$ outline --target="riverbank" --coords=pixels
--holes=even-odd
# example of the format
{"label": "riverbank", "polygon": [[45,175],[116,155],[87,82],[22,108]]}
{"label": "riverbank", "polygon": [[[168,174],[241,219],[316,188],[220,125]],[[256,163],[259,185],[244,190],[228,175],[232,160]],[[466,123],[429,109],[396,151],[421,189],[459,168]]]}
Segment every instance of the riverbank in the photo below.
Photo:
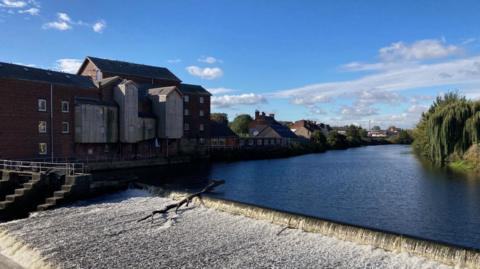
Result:
{"label": "riverbank", "polygon": [[147,193],[139,190],[128,191],[80,203],[73,206],[35,214],[27,219],[1,224],[0,253],[27,267],[36,268],[154,268],[166,267],[175,268],[181,267],[192,268],[238,268],[269,267],[292,268],[452,268],[423,258],[401,253],[389,252],[369,246],[361,245],[294,229],[289,229],[282,231],[284,227],[261,221],[202,207],[195,207],[182,210],[177,216],[173,213],[168,214],[168,220],[158,217],[152,222],[148,221],[137,223],[138,219],[172,201],[166,198],[152,197]]}
{"label": "riverbank", "polygon": [[222,150],[212,151],[210,154],[210,159],[215,162],[225,162],[249,160],[257,160],[272,159],[285,158],[315,153],[322,153],[331,150],[342,150],[365,146],[385,145],[394,144],[389,141],[384,139],[370,139],[363,139],[361,143],[351,144],[347,143],[334,147],[326,145],[316,145],[312,143],[296,144],[284,147],[260,147],[244,148],[233,150]]}

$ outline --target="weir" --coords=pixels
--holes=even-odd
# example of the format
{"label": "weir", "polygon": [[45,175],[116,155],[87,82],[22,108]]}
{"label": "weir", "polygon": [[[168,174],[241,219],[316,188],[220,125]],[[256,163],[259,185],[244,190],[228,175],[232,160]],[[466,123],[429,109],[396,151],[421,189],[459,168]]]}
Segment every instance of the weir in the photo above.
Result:
{"label": "weir", "polygon": [[[383,230],[362,227],[313,217],[249,204],[210,197],[203,197],[201,201],[197,198],[193,201],[197,205],[203,205],[207,207],[232,214],[241,215],[254,219],[268,221],[272,223],[294,229],[300,229],[306,232],[318,233],[323,235],[361,244],[369,245],[394,252],[402,252],[423,257],[449,265],[475,269],[480,269],[480,251],[475,249],[467,248],[406,235],[398,234]],[[181,199],[187,195],[184,193],[173,192],[169,194],[168,197],[176,200]]]}

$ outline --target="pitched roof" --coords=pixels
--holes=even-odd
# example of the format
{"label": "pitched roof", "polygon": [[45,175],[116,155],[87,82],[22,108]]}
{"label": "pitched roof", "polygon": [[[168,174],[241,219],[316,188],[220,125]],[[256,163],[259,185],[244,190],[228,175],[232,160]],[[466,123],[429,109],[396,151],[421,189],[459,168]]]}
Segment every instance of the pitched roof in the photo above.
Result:
{"label": "pitched roof", "polygon": [[265,125],[261,127],[257,135],[254,136],[256,137],[265,138],[269,138],[273,137],[272,132],[278,135],[279,137],[284,138],[297,138],[297,137],[291,130],[284,126],[280,124],[274,124],[270,125]]}
{"label": "pitched roof", "polygon": [[215,121],[211,121],[210,123],[211,129],[211,137],[237,137],[237,135],[229,128],[227,124],[220,123]]}
{"label": "pitched roof", "polygon": [[167,95],[174,91],[178,91],[180,94],[181,96],[181,92],[177,90],[177,87],[175,86],[170,86],[166,87],[154,88],[148,89],[148,93],[150,94],[161,95]]}
{"label": "pitched roof", "polygon": [[211,93],[206,90],[206,89],[199,85],[186,84],[182,83],[181,85],[180,83],[179,89],[184,95],[187,94],[193,94],[206,95],[211,96]]}
{"label": "pitched roof", "polygon": [[138,77],[158,79],[164,80],[168,80],[178,82],[182,81],[177,77],[169,70],[166,68],[133,63],[121,61],[105,59],[88,56],[80,68],[78,72],[79,75],[86,65],[89,60],[103,72],[112,73],[112,74],[129,75]]}
{"label": "pitched roof", "polygon": [[7,79],[27,80],[28,81],[40,82],[70,86],[82,88],[95,88],[95,85],[90,78],[73,74],[66,73],[54,71],[31,67],[8,63],[0,62],[0,78]]}

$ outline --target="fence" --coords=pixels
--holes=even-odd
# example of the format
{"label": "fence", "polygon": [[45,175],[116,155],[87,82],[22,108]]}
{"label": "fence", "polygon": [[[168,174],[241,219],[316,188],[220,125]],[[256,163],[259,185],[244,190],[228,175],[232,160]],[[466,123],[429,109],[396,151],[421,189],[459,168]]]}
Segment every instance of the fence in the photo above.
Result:
{"label": "fence", "polygon": [[57,162],[47,162],[25,161],[4,160],[0,160],[0,169],[13,171],[26,172],[36,172],[40,173],[45,172],[50,170],[63,171],[66,175],[70,175],[81,174],[85,172],[85,168],[83,163],[71,163],[63,162],[65,163]]}

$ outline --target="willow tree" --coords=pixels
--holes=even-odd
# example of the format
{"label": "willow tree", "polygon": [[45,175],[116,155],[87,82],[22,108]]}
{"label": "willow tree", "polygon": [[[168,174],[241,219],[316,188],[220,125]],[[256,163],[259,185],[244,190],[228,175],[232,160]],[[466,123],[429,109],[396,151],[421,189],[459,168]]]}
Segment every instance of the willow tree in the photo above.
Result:
{"label": "willow tree", "polygon": [[465,151],[474,143],[478,143],[480,136],[480,104],[466,99],[455,92],[453,92],[437,98],[428,111],[424,113],[414,133],[415,141],[414,147],[433,161],[439,164],[443,165],[447,159],[453,156],[462,156]]}

